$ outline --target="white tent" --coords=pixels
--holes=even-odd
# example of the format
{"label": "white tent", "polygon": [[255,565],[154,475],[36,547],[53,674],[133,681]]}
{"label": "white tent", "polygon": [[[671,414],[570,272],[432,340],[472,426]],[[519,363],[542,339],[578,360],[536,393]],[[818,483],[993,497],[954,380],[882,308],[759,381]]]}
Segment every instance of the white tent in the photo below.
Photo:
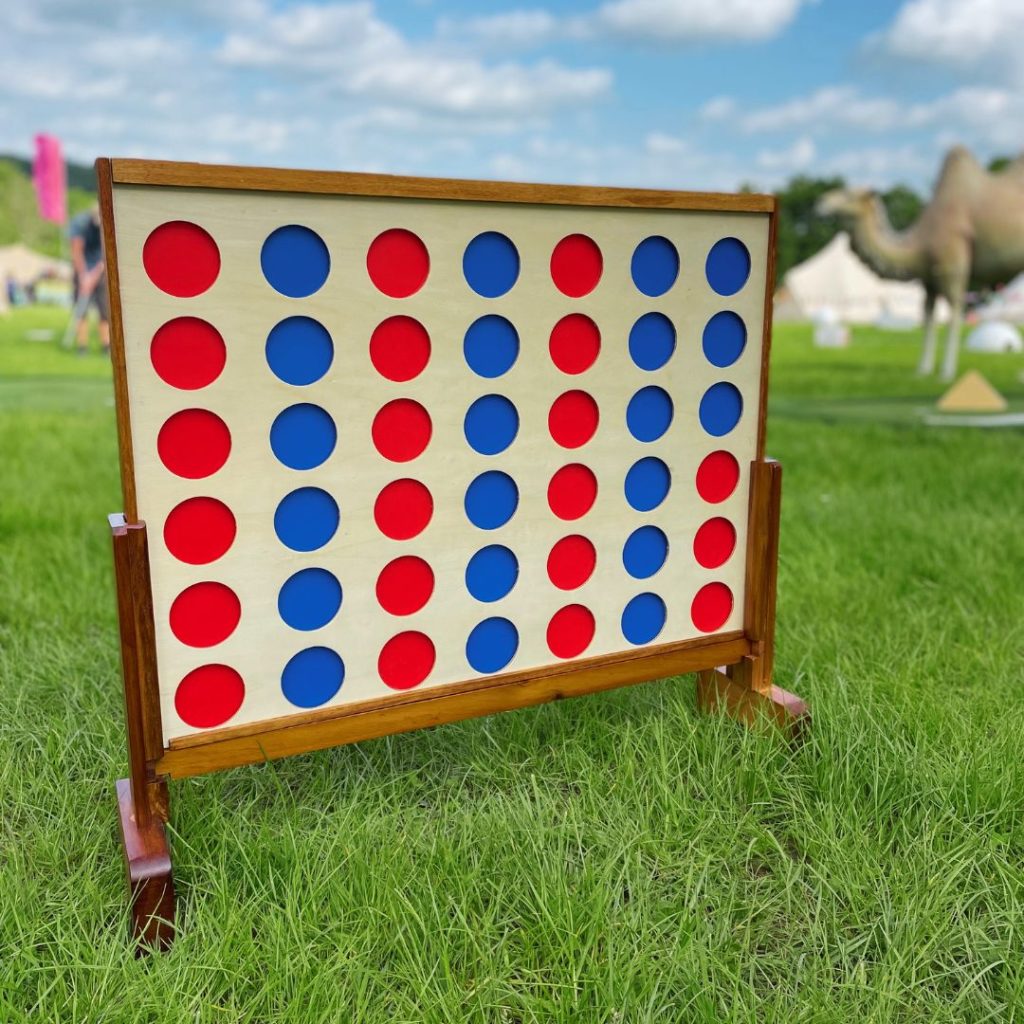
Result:
{"label": "white tent", "polygon": [[985,320],[972,330],[968,336],[966,343],[968,350],[977,352],[998,353],[1018,353],[1024,350],[1024,342],[1018,329],[1007,321]]}
{"label": "white tent", "polygon": [[22,287],[33,282],[43,274],[67,280],[71,277],[70,264],[66,261],[50,258],[19,243],[0,247],[0,312],[5,312],[7,308],[7,281],[11,279]]}
{"label": "white tent", "polygon": [[[775,297],[775,319],[780,320],[810,320],[824,310],[834,310],[841,322],[909,327],[920,324],[923,315],[924,289],[918,282],[893,281],[880,278],[853,253],[848,234],[840,232],[816,254],[788,271]],[[947,305],[940,300],[938,314],[943,319],[948,317]]]}
{"label": "white tent", "polygon": [[973,311],[972,318],[981,321],[1002,321],[1012,323],[1024,323],[1024,275],[1022,273],[993,295],[982,305]]}

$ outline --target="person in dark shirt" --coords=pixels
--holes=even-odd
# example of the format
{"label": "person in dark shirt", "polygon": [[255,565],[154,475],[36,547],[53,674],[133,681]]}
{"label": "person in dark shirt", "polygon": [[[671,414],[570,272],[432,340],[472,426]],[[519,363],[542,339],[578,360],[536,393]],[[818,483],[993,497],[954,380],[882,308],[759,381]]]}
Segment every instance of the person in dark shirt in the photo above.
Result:
{"label": "person in dark shirt", "polygon": [[93,305],[98,314],[100,339],[104,352],[109,352],[109,312],[101,229],[98,209],[95,208],[72,217],[69,228],[71,253],[74,276],[74,289],[75,311],[80,317],[77,328],[77,344],[80,352],[86,352],[88,344],[88,309]]}

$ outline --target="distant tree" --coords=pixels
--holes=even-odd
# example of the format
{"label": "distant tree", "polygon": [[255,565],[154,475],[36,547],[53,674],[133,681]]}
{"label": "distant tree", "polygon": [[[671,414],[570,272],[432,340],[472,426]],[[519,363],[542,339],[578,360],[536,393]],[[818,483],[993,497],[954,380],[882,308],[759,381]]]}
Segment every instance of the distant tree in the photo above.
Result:
{"label": "distant tree", "polygon": [[990,172],[998,172],[1005,169],[1012,161],[1011,157],[1001,155],[992,158],[987,165]]}
{"label": "distant tree", "polygon": [[902,231],[916,221],[925,205],[923,200],[916,192],[904,185],[896,185],[880,195],[892,225],[897,230]]}
{"label": "distant tree", "polygon": [[843,187],[844,181],[841,177],[815,178],[801,175],[791,179],[784,188],[777,191],[779,202],[779,215],[777,237],[776,284],[790,268],[808,258],[829,242],[840,228],[836,218],[821,218],[815,208],[819,198],[831,189]]}
{"label": "distant tree", "polygon": [[[10,161],[0,159],[0,246],[20,242],[38,251],[55,257],[66,251],[66,244],[62,239],[60,226],[42,220],[39,215],[36,195],[31,181],[22,167]],[[94,194],[71,186],[68,192],[68,212],[72,215],[95,204],[96,198]]]}

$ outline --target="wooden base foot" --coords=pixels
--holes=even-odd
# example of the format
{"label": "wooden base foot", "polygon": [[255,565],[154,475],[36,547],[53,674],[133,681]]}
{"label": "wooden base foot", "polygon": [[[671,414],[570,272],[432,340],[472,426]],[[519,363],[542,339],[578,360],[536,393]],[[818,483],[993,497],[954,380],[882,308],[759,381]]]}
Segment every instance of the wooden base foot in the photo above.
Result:
{"label": "wooden base foot", "polygon": [[[141,827],[137,821],[130,780],[125,778],[117,781],[116,786],[122,839],[131,901],[133,938],[137,941],[136,955],[143,955],[154,950],[169,948],[174,936],[175,895],[169,847],[163,819],[155,815]],[[161,805],[166,808],[166,794]]]}
{"label": "wooden base foot", "polygon": [[702,711],[711,712],[720,710],[746,725],[752,726],[766,721],[780,729],[791,741],[798,742],[803,739],[811,721],[810,708],[801,698],[772,684],[764,693],[730,677],[724,667],[698,673],[697,686],[698,704]]}

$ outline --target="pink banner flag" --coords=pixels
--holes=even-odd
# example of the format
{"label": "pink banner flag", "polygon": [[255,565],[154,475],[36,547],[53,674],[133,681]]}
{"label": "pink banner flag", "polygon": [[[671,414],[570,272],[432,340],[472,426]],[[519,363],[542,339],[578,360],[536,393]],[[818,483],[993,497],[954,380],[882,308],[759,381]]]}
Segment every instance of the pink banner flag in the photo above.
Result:
{"label": "pink banner flag", "polygon": [[33,182],[36,190],[40,214],[44,219],[61,224],[65,224],[67,217],[67,189],[66,168],[59,140],[54,136],[40,133],[35,136],[36,151],[33,166]]}

